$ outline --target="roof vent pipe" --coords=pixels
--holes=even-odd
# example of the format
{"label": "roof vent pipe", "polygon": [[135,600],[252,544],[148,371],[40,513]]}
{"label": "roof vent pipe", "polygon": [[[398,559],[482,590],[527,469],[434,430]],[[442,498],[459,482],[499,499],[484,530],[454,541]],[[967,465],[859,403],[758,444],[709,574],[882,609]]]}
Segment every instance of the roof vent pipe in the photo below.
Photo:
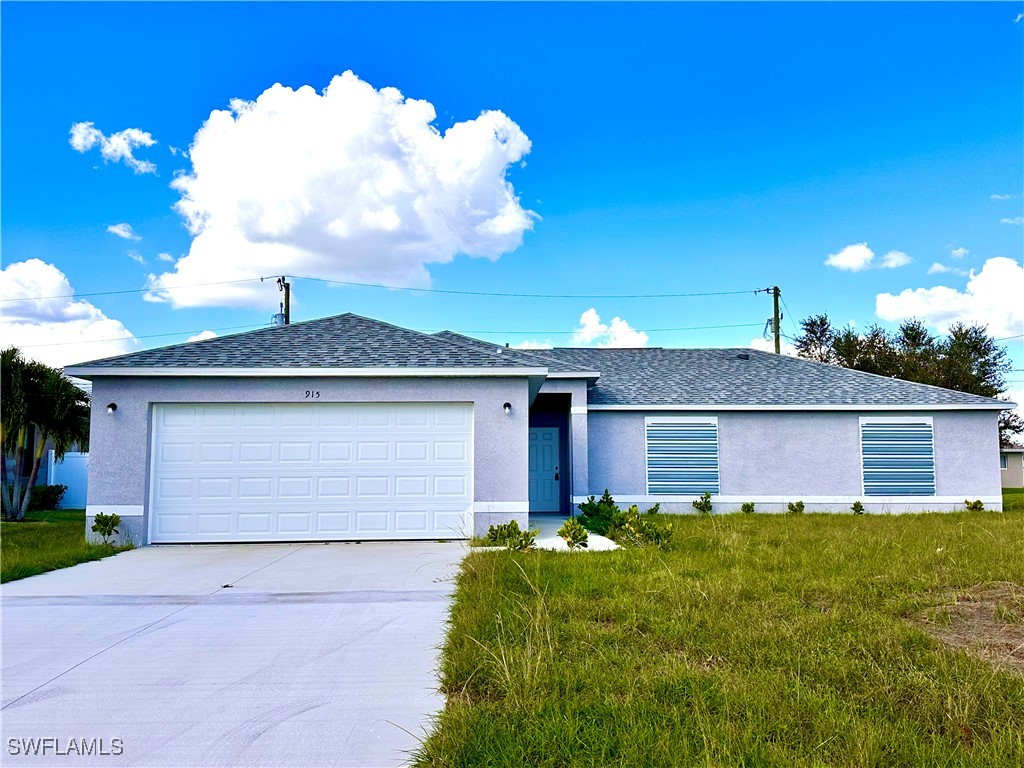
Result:
{"label": "roof vent pipe", "polygon": [[749,353],[741,352],[736,355],[737,359],[744,360],[748,360],[751,358],[750,357]]}

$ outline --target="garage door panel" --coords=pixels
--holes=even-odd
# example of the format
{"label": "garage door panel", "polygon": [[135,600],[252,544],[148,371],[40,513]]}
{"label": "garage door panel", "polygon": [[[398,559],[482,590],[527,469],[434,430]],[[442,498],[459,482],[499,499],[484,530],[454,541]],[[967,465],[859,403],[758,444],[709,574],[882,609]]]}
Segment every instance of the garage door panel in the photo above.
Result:
{"label": "garage door panel", "polygon": [[472,501],[472,408],[463,404],[317,404],[291,405],[154,405],[154,463],[150,497],[151,537],[154,542],[219,541],[257,541],[376,538],[381,539],[465,536],[470,525]]}

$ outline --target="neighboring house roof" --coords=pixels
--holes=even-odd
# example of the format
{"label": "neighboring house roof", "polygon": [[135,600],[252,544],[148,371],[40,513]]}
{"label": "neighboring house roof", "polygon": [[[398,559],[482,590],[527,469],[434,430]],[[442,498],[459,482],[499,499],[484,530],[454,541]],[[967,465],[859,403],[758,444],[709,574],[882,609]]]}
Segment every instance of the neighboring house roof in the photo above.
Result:
{"label": "neighboring house roof", "polygon": [[525,367],[522,358],[506,353],[504,348],[485,349],[452,343],[444,339],[348,313],[336,316],[137,352],[69,366],[68,370],[147,368],[262,368],[477,368],[496,369]]}
{"label": "neighboring house roof", "polygon": [[1007,453],[1024,453],[1024,447],[1008,446],[1000,447],[1000,452]]}
{"label": "neighboring house roof", "polygon": [[1008,406],[1003,401],[862,372],[794,357],[741,348],[726,349],[598,348],[555,348],[545,353],[572,365],[601,372],[601,376],[588,395],[589,405],[636,407],[641,406],[747,406],[822,407],[854,405],[906,407],[911,406],[955,406],[1001,408]]}
{"label": "neighboring house roof", "polygon": [[310,373],[357,375],[427,375],[440,371],[447,375],[528,375],[540,381],[543,375],[597,380],[588,392],[588,406],[602,408],[673,408],[693,410],[708,407],[819,409],[865,406],[876,408],[1011,408],[1003,401],[750,349],[560,348],[539,351],[512,349],[447,331],[430,335],[349,313],[337,316],[127,354],[66,367],[68,375],[87,377],[110,375],[242,375],[306,375]]}

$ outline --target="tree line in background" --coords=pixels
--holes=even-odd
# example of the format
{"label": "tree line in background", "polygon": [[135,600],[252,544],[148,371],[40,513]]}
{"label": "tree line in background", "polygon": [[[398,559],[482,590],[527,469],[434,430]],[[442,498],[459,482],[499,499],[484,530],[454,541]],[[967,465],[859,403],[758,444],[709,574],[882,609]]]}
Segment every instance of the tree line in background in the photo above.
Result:
{"label": "tree line in background", "polygon": [[[991,337],[984,326],[959,323],[952,325],[945,336],[935,336],[918,320],[907,320],[893,333],[875,325],[862,334],[849,327],[835,328],[826,313],[805,318],[801,323],[802,333],[794,342],[799,357],[880,375],[902,379],[987,397],[1000,397],[1006,390],[1006,380],[1012,364],[1004,347]],[[1024,421],[1014,411],[1001,411],[999,419],[1000,444],[1009,447],[1024,429]]]}
{"label": "tree line in background", "polygon": [[[15,521],[25,519],[36,483],[45,445],[49,442],[58,461],[72,449],[88,450],[90,409],[90,395],[78,387],[59,370],[35,361],[26,360],[17,348],[10,347],[0,352],[0,443],[3,447],[0,484],[0,503],[4,519]],[[27,467],[29,471],[27,479],[23,479]]]}

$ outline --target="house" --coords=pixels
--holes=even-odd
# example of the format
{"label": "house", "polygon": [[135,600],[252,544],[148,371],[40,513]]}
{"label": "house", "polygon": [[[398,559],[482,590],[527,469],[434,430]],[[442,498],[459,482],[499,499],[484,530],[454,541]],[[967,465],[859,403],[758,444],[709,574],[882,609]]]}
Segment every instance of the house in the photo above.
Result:
{"label": "house", "polygon": [[1001,447],[1000,452],[1001,487],[1006,488],[1024,488],[1024,447]]}
{"label": "house", "polygon": [[586,497],[609,489],[619,502],[688,513],[696,496],[710,491],[716,511],[730,511],[751,500],[761,512],[784,511],[787,502],[802,500],[810,510],[845,511],[859,499],[871,513],[961,509],[965,498],[981,499],[989,510],[1001,508],[997,415],[1006,402],[747,349],[557,349],[533,352],[510,349],[448,332],[428,335],[351,314],[144,351],[72,366],[66,372],[94,383],[87,528],[96,512],[119,513],[124,530],[138,543],[454,538],[486,531],[489,525],[540,513],[567,514]]}

